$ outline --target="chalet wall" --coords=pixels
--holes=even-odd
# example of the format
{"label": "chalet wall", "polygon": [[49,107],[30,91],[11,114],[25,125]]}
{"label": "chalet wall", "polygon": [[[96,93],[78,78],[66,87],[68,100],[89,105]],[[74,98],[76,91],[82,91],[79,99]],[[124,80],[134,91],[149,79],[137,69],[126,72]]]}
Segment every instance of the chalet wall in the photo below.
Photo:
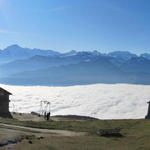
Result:
{"label": "chalet wall", "polygon": [[9,95],[4,94],[0,94],[0,117],[7,117],[12,118],[10,113],[9,110]]}
{"label": "chalet wall", "polygon": [[9,100],[8,96],[0,96],[0,113],[3,112],[5,112],[3,113],[10,111],[8,110],[9,106]]}

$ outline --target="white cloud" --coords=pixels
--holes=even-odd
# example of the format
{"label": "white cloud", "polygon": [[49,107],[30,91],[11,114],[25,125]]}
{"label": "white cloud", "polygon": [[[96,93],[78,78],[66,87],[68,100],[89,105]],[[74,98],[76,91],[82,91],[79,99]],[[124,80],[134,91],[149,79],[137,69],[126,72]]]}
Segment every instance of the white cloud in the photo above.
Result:
{"label": "white cloud", "polygon": [[8,34],[12,34],[17,33],[12,31],[0,29],[0,33]]}
{"label": "white cloud", "polygon": [[15,110],[19,112],[23,112],[40,111],[40,100],[47,100],[51,102],[52,115],[63,115],[68,114],[85,115],[95,117],[102,119],[116,119],[139,118],[144,118],[147,112],[148,106],[146,102],[150,99],[150,86],[144,85],[140,85],[118,84],[95,84],[93,85],[72,86],[66,87],[57,87],[35,86],[16,86],[0,85],[2,87],[13,93],[13,96],[10,97],[11,101],[10,106],[10,110],[13,110],[12,104],[16,105],[15,106]]}
{"label": "white cloud", "polygon": [[7,30],[1,30],[0,28],[0,33],[9,33],[9,31]]}

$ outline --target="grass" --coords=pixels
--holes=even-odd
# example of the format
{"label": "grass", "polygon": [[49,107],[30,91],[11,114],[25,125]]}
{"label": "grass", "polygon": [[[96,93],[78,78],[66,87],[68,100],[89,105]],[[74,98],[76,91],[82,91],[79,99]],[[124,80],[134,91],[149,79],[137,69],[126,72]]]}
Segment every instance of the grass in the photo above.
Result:
{"label": "grass", "polygon": [[150,140],[147,136],[144,136],[138,137],[138,135],[134,135],[122,138],[108,138],[91,135],[93,136],[75,137],[71,137],[73,138],[67,137],[48,137],[43,140],[37,141],[38,140],[33,140],[33,144],[29,144],[25,141],[22,146],[22,144],[16,145],[15,150],[19,150],[23,147],[26,147],[21,150],[35,150],[39,149],[46,150],[149,150],[150,146],[149,140]]}
{"label": "grass", "polygon": [[[31,127],[47,129],[55,129],[68,130],[75,131],[86,132],[90,133],[86,136],[76,137],[67,137],[51,136],[47,136],[43,139],[39,140],[37,138],[33,138],[32,140],[32,144],[27,141],[29,140],[24,140],[24,141],[14,146],[14,149],[17,150],[21,149],[22,150],[35,150],[39,149],[46,150],[150,150],[150,120],[141,119],[129,120],[98,120],[76,121],[58,121],[48,122],[40,121],[42,122],[26,121],[22,121],[7,119],[0,119],[1,124],[2,123],[6,123],[16,125]],[[121,134],[124,136],[121,138],[114,137],[108,138],[97,135],[97,131],[100,129],[115,129],[113,128],[117,128],[121,129]]]}
{"label": "grass", "polygon": [[118,128],[122,129],[123,131],[140,127],[144,125],[144,126],[149,127],[150,121],[148,120],[143,119],[135,120],[96,120],[78,121],[54,121],[50,122],[44,121],[37,122],[31,121],[21,121],[9,119],[0,119],[0,123],[4,123],[9,124],[22,126],[38,128],[45,129],[55,129],[66,130],[86,132],[94,133],[95,132],[99,129],[103,129]]}
{"label": "grass", "polygon": [[14,139],[22,136],[24,134],[22,134],[18,132],[14,132],[13,130],[9,129],[0,128],[0,142],[2,142],[8,140]]}

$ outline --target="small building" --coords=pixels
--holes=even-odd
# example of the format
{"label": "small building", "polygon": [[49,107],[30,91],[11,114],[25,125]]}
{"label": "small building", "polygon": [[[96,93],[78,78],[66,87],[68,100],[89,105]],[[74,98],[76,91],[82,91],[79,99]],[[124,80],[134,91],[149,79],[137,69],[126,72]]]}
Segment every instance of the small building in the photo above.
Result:
{"label": "small building", "polygon": [[150,101],[146,103],[148,103],[148,111],[146,117],[145,115],[145,119],[150,119]]}
{"label": "small building", "polygon": [[13,95],[11,93],[4,89],[0,87],[0,117],[12,118],[12,117],[9,111],[9,104],[10,100],[9,99],[9,95]]}

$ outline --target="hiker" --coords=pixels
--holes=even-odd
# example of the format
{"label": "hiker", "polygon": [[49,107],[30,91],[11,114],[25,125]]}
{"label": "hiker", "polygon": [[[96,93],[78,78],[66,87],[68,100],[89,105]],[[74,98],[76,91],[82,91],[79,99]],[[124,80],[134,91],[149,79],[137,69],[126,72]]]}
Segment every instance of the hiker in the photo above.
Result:
{"label": "hiker", "polygon": [[49,121],[50,117],[50,112],[48,112],[46,116],[47,117],[47,121]]}
{"label": "hiker", "polygon": [[44,113],[44,117],[46,120],[47,116],[46,112],[44,112]]}

